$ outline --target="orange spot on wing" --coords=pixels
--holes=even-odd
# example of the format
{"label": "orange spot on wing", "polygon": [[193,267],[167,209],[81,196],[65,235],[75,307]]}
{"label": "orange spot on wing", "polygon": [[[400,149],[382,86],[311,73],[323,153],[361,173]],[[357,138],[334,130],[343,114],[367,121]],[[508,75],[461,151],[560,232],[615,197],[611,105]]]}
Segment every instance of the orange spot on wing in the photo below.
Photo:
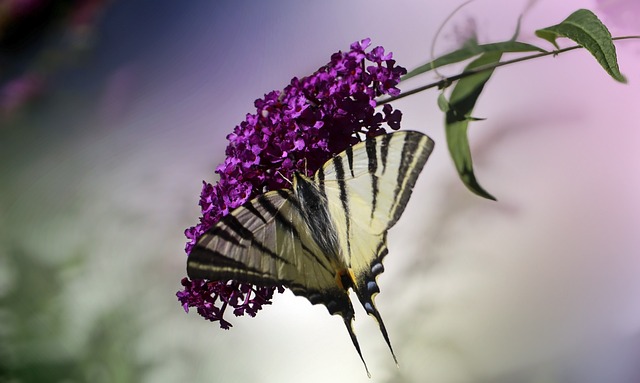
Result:
{"label": "orange spot on wing", "polygon": [[351,269],[340,269],[336,274],[336,282],[340,288],[346,291],[347,290],[354,287],[356,283],[355,279],[355,275]]}

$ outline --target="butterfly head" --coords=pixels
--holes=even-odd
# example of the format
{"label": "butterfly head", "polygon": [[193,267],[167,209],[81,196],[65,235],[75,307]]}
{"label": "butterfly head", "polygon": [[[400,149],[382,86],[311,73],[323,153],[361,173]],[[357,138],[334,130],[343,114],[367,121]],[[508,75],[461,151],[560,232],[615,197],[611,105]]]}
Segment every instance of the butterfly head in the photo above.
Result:
{"label": "butterfly head", "polygon": [[291,182],[293,187],[293,191],[298,190],[299,187],[303,185],[311,184],[312,180],[308,177],[301,173],[297,171],[293,173],[293,177]]}

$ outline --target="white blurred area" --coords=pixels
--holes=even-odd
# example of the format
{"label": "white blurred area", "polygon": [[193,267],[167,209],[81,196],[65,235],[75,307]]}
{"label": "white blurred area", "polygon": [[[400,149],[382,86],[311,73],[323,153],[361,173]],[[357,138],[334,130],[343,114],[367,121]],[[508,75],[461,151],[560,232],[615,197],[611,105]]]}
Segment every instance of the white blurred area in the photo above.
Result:
{"label": "white blurred area", "polygon": [[[46,316],[49,309],[65,312],[64,333],[53,347],[59,354],[72,356],[87,344],[92,326],[123,306],[132,337],[120,347],[146,366],[143,382],[213,381],[228,382],[402,382],[475,383],[481,382],[630,383],[640,381],[640,281],[640,205],[636,199],[640,192],[640,124],[636,115],[640,102],[640,41],[618,42],[619,63],[630,84],[622,85],[611,79],[587,52],[577,51],[497,69],[473,114],[488,119],[469,126],[477,179],[499,202],[486,201],[469,193],[457,178],[446,147],[434,90],[395,103],[403,112],[403,128],[421,130],[436,139],[436,149],[422,175],[402,220],[389,234],[389,250],[377,302],[401,366],[397,370],[374,321],[357,306],[356,332],[373,377],[369,381],[340,319],[287,292],[253,318],[229,318],[235,327],[225,332],[194,313],[185,314],[174,295],[185,272],[184,229],[196,223],[201,179],[214,180],[213,167],[223,160],[226,134],[252,110],[253,100],[324,64],[333,52],[365,37],[393,52],[396,61],[409,69],[426,62],[436,29],[458,3],[443,1],[357,1],[343,2],[204,2],[189,6],[161,41],[137,39],[143,52],[115,63],[88,62],[103,68],[74,98],[59,90],[38,116],[1,134],[11,155],[0,166],[3,183],[0,195],[0,253],[20,253],[54,266],[80,257],[79,265],[63,272],[64,294],[52,307],[33,307],[33,317]],[[473,18],[481,43],[509,38],[527,1],[477,0],[454,17],[437,42],[436,54],[455,48],[454,26]],[[522,39],[551,48],[533,37],[533,30],[558,23],[577,8],[589,8],[614,23],[606,2],[538,0],[528,12],[521,27]],[[0,290],[25,276],[10,272],[0,273]],[[640,28],[612,25],[615,34],[640,34]],[[405,89],[436,80],[434,74],[408,82]]]}

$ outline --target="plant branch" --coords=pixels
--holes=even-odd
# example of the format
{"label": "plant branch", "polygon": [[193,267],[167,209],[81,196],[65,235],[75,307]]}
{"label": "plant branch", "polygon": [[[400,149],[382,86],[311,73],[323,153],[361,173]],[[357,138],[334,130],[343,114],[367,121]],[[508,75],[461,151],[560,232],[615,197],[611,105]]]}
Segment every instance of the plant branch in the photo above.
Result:
{"label": "plant branch", "polygon": [[[486,71],[492,70],[498,67],[546,56],[552,55],[556,56],[562,53],[581,48],[584,48],[580,45],[576,45],[570,47],[534,54],[492,64],[481,66],[469,71],[463,72],[453,76],[444,78],[436,82],[425,85],[402,93],[402,94],[384,99],[377,102],[378,106],[418,93],[431,88],[444,88],[448,86],[453,82],[472,75]],[[632,36],[624,36],[612,38],[612,40],[640,39],[640,35],[636,35]]]}

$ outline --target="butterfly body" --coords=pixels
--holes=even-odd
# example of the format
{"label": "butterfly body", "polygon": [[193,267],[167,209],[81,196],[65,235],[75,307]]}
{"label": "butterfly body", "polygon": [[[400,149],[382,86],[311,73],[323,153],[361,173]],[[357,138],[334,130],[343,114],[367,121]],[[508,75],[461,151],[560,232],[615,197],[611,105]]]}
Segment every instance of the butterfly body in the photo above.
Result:
{"label": "butterfly body", "polygon": [[261,285],[283,285],[312,303],[325,305],[330,314],[342,317],[359,356],[364,361],[352,326],[354,311],[348,293],[353,290],[367,313],[375,318],[396,362],[386,329],[373,300],[380,291],[375,278],[385,270],[381,262],[388,252],[386,245],[386,233],[399,219],[411,194],[414,185],[434,146],[433,141],[420,132],[402,131],[366,139],[332,158],[311,178],[299,173],[294,173],[292,190],[282,189],[263,194],[231,212],[200,237],[188,258],[187,271],[191,279],[225,280],[230,279]]}
{"label": "butterfly body", "polygon": [[300,209],[300,214],[306,225],[309,234],[318,245],[324,254],[330,261],[339,262],[342,260],[342,256],[339,245],[338,232],[332,219],[329,211],[327,198],[313,180],[297,172],[293,175],[293,191],[295,198],[304,209]]}

